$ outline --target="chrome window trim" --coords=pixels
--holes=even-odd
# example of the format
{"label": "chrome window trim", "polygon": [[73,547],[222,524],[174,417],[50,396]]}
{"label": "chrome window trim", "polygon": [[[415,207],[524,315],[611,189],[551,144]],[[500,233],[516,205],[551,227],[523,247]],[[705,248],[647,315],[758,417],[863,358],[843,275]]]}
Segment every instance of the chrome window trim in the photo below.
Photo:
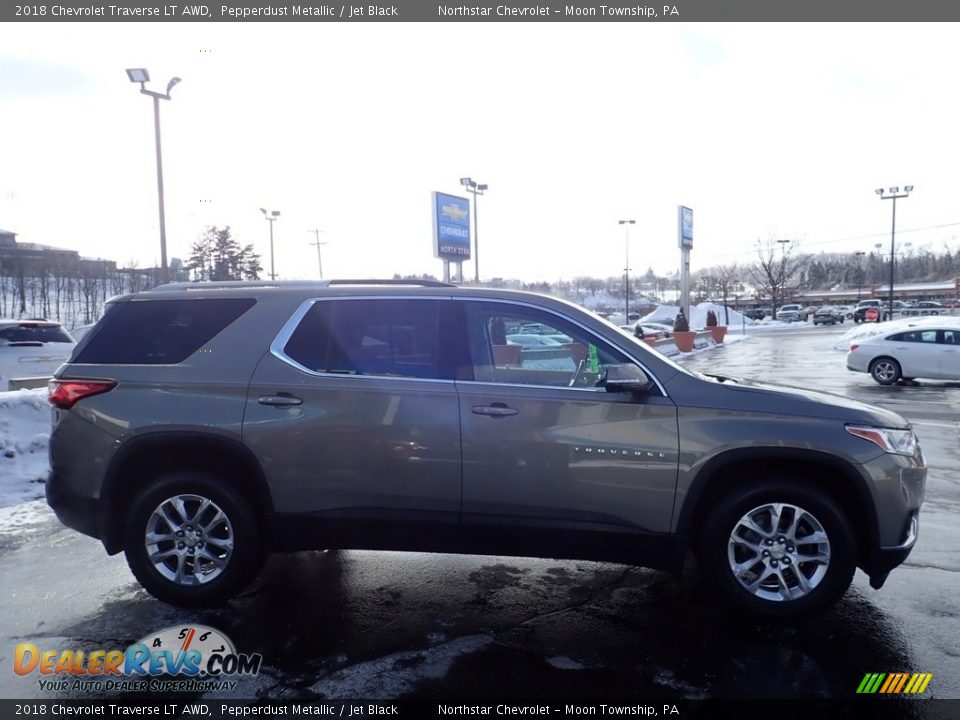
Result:
{"label": "chrome window trim", "polygon": [[358,375],[346,373],[333,373],[316,371],[304,366],[285,353],[284,349],[297,327],[315,303],[325,301],[360,300],[382,299],[387,300],[423,300],[438,301],[452,299],[444,296],[429,296],[425,297],[405,295],[392,296],[380,295],[339,295],[335,296],[311,298],[303,302],[294,312],[280,330],[270,346],[270,353],[281,361],[312,377],[344,379],[349,378],[383,381],[384,380],[406,382],[452,384],[456,382],[452,379],[424,378],[388,375]]}
{"label": "chrome window trim", "polygon": [[[576,388],[554,385],[507,383],[491,383],[487,381],[453,380],[382,375],[352,375],[341,373],[328,373],[311,370],[284,353],[283,349],[300,323],[315,303],[326,301],[359,300],[415,300],[438,301],[483,302],[513,305],[546,313],[574,325],[590,336],[597,337],[597,333],[574,318],[563,315],[550,308],[512,299],[472,297],[401,295],[340,295],[307,299],[297,308],[278,333],[270,347],[270,353],[283,362],[309,375],[316,377],[387,379],[391,380],[442,383],[483,384],[487,385],[571,390],[590,393],[607,392],[602,388]],[[643,361],[627,349],[602,337],[604,343],[615,347],[639,366],[658,388],[662,397],[670,398],[665,387]]]}

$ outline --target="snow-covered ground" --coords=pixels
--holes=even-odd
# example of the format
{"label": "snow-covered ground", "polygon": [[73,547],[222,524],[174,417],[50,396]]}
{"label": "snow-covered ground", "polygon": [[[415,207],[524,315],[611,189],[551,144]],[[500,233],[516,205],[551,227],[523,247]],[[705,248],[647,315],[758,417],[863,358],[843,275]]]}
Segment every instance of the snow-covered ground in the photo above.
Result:
{"label": "snow-covered ground", "polygon": [[0,531],[31,524],[49,512],[44,501],[44,483],[49,473],[48,446],[51,427],[51,408],[46,399],[47,392],[45,388],[40,389],[0,392]]}
{"label": "snow-covered ground", "polygon": [[905,329],[934,325],[960,326],[960,317],[946,316],[940,316],[934,317],[925,316],[921,317],[906,317],[880,323],[863,323],[855,326],[839,337],[833,345],[833,349],[848,352],[850,344],[856,340]]}

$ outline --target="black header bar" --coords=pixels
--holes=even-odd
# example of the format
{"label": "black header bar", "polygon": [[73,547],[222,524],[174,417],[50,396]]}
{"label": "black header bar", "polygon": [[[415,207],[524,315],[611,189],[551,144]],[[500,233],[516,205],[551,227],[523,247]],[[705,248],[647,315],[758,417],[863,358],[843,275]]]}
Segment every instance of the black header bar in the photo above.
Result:
{"label": "black header bar", "polygon": [[800,22],[861,22],[866,21],[903,22],[960,20],[960,4],[935,0],[747,0],[659,0],[655,2],[626,2],[615,0],[561,2],[544,0],[502,3],[488,2],[438,2],[434,0],[396,0],[392,2],[334,2],[319,0],[284,2],[249,0],[206,1],[197,3],[153,0],[37,0],[33,2],[0,2],[0,21],[11,22],[418,22],[594,22],[598,23],[777,21]]}

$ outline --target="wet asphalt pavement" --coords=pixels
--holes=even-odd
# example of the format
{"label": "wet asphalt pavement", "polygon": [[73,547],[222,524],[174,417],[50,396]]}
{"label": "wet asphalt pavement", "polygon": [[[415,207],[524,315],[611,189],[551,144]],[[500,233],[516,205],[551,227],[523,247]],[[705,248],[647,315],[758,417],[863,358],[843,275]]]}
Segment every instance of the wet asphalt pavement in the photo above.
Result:
{"label": "wet asphalt pavement", "polygon": [[220,696],[276,698],[445,698],[449,699],[851,697],[866,672],[933,672],[925,697],[960,698],[960,604],[958,600],[960,480],[960,383],[933,383],[885,388],[842,367],[843,354],[829,348],[845,327],[757,332],[749,340],[687,358],[684,363],[693,369],[819,389],[891,408],[913,421],[931,470],[918,543],[907,563],[893,572],[882,591],[873,591],[860,571],[847,595],[830,611],[794,624],[740,619],[714,601],[691,567],[680,580],[662,573],[613,564],[398,553],[330,551],[271,557],[256,585],[226,608],[210,611],[182,611],[153,600],[133,581],[122,556],[107,557],[98,542],[61,527],[49,511],[0,537],[0,698],[52,698],[57,695],[39,689],[36,675],[20,678],[11,671],[14,645],[30,641],[42,648],[118,649],[164,627],[204,623],[226,632],[241,652],[260,652],[264,657],[261,673]]}

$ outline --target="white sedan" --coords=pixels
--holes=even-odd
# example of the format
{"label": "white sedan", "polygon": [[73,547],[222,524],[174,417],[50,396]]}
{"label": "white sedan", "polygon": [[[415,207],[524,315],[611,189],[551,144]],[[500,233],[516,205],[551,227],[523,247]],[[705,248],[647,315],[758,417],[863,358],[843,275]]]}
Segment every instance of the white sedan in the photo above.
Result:
{"label": "white sedan", "polygon": [[848,370],[869,373],[878,384],[889,385],[901,380],[911,380],[918,377],[932,379],[960,380],[960,324],[945,325],[928,325],[906,329],[903,328],[871,337],[852,341],[846,360]]}

